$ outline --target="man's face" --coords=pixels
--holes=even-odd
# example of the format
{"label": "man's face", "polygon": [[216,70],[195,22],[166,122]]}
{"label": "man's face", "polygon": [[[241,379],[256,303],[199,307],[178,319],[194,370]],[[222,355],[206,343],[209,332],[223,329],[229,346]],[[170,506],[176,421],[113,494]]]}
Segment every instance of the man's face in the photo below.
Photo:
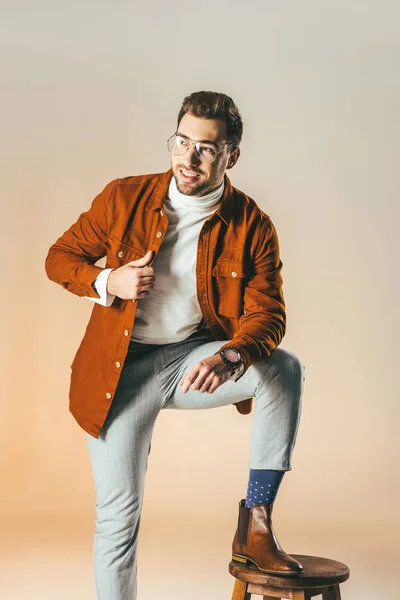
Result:
{"label": "man's face", "polygon": [[196,154],[194,144],[190,147],[184,155],[172,155],[171,166],[176,182],[178,190],[185,195],[200,197],[219,187],[223,181],[225,170],[232,167],[236,162],[241,152],[237,148],[230,154],[226,147],[226,123],[219,119],[206,119],[197,117],[187,112],[181,120],[177,133],[195,142],[201,141],[214,144],[217,151],[224,148],[212,163],[203,162]]}

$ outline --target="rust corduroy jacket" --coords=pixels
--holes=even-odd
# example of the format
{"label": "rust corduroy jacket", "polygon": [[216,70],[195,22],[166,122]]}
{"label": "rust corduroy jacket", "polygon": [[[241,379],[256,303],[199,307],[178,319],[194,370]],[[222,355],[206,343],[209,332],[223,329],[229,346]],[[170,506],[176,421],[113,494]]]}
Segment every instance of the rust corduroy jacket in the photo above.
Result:
{"label": "rust corduroy jacket", "polygon": [[[205,322],[217,340],[230,340],[221,347],[232,345],[242,353],[245,370],[253,363],[269,355],[280,343],[285,332],[286,317],[281,274],[282,267],[276,230],[271,220],[252,199],[231,185],[229,178],[225,174],[225,188],[219,207],[214,214],[205,221],[199,235],[196,268],[197,295]],[[106,267],[116,268],[130,261],[140,258],[150,249],[158,252],[168,226],[168,219],[162,207],[172,174],[169,169],[166,173],[127,177],[111,181],[93,201],[90,208],[50,247],[45,263],[46,272],[49,278],[78,296],[99,297],[92,283],[102,269],[94,263],[106,255]],[[135,317],[137,303],[116,298],[110,308],[95,303],[84,336],[71,365],[70,410],[81,427],[94,437],[98,438],[112,402],[127,352]],[[247,414],[252,410],[252,398],[234,404],[240,413]]]}

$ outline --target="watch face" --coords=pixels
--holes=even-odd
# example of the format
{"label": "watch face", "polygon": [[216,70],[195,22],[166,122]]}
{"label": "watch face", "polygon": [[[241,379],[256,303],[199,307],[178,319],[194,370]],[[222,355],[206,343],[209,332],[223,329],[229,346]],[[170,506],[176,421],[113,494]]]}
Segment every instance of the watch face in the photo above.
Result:
{"label": "watch face", "polygon": [[224,350],[224,353],[227,359],[232,362],[235,363],[240,363],[241,361],[241,357],[239,352],[233,349],[228,348]]}

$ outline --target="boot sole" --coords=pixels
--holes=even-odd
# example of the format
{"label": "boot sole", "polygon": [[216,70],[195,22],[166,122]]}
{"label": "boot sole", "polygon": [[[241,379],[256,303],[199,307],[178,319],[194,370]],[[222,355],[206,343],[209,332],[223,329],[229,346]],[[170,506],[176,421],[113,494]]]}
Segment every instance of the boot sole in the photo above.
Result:
{"label": "boot sole", "polygon": [[259,571],[264,572],[269,574],[282,575],[298,575],[303,573],[303,571],[299,572],[300,571],[283,571],[269,570],[261,568],[256,561],[240,555],[232,554],[232,560],[248,566],[252,564],[256,566]]}

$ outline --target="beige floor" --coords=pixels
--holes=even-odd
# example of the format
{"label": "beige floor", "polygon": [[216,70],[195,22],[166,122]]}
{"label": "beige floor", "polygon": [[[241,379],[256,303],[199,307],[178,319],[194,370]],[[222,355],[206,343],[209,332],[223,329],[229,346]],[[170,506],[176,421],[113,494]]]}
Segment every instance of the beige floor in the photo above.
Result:
{"label": "beige floor", "polygon": [[[79,520],[60,520],[3,519],[1,523],[1,547],[0,600],[95,600],[92,559],[92,526],[91,517]],[[234,580],[228,570],[233,531],[230,524],[203,523],[185,520],[179,523],[143,515],[139,547],[138,600],[230,600]],[[288,527],[281,523],[275,528],[281,544],[288,552],[325,556],[347,563],[351,570],[350,579],[341,586],[343,600],[400,600],[400,592],[396,586],[398,540],[379,542],[381,529],[376,531],[370,525],[367,532],[346,527],[342,529],[312,526]]]}

